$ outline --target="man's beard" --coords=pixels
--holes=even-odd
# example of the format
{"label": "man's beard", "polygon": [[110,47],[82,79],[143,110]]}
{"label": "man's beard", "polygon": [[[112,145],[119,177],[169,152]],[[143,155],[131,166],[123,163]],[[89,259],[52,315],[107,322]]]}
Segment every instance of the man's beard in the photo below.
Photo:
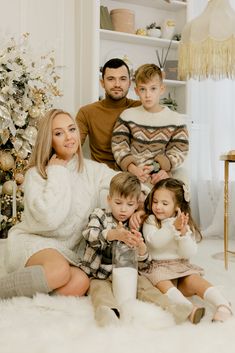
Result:
{"label": "man's beard", "polygon": [[111,92],[107,93],[106,91],[106,95],[113,100],[116,101],[123,99],[127,95],[128,91],[124,92],[126,91],[121,91],[123,92],[119,92],[122,94],[117,96]]}

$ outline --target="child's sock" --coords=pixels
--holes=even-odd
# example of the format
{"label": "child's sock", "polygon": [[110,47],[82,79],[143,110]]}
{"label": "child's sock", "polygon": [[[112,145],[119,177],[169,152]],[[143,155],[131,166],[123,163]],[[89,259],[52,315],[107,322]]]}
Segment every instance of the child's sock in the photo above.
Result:
{"label": "child's sock", "polygon": [[191,306],[193,309],[193,304],[175,287],[171,287],[166,293],[166,294],[171,301],[178,304],[185,304]]}
{"label": "child's sock", "polygon": [[222,306],[218,309],[221,311],[225,311],[226,312],[229,310],[225,308],[227,307],[230,308],[230,304],[229,302],[221,293],[216,287],[212,286],[208,288],[207,288],[203,296],[206,301],[211,304],[217,308],[217,307]]}
{"label": "child's sock", "polygon": [[198,307],[192,304],[176,287],[171,287],[166,293],[166,294],[171,301],[179,305],[180,304],[188,305],[191,309],[191,312],[188,318],[193,324],[198,324],[204,315],[205,313],[205,308],[203,307]]}

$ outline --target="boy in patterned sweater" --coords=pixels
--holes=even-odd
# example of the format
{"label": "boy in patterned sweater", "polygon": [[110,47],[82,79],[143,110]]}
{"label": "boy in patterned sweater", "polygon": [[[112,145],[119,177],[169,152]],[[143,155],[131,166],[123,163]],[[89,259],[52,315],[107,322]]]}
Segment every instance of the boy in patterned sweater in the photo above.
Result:
{"label": "boy in patterned sweater", "polygon": [[144,183],[156,184],[160,180],[172,176],[187,182],[187,176],[182,166],[188,153],[188,147],[189,145],[187,128],[183,116],[180,114],[160,105],[159,100],[165,89],[163,82],[162,72],[159,67],[154,64],[144,64],[137,69],[135,73],[136,93],[139,97],[142,104],[141,106],[129,109],[122,112],[114,127],[112,139],[112,151],[117,164],[121,170],[128,171],[137,176],[140,181]]}

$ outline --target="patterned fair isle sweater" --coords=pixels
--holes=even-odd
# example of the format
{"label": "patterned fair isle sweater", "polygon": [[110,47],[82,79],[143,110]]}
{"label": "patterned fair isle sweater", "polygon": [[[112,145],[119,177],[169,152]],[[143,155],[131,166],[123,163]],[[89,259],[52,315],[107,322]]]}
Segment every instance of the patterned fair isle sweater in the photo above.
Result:
{"label": "patterned fair isle sweater", "polygon": [[185,121],[184,116],[165,107],[162,111],[155,113],[151,113],[145,110],[143,106],[140,106],[123,111],[116,123],[113,131],[112,142],[112,151],[116,161],[120,168],[125,171],[131,163],[138,166],[151,165],[155,159],[165,171],[173,171],[182,165],[187,155],[189,143],[188,138],[188,133]]}

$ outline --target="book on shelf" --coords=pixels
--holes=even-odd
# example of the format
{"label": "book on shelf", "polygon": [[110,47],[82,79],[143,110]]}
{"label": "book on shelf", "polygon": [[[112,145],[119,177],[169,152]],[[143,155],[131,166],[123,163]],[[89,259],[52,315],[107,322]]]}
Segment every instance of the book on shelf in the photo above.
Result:
{"label": "book on shelf", "polygon": [[101,5],[100,8],[100,28],[103,29],[109,30],[113,30],[113,26],[110,14],[108,8],[105,6]]}

